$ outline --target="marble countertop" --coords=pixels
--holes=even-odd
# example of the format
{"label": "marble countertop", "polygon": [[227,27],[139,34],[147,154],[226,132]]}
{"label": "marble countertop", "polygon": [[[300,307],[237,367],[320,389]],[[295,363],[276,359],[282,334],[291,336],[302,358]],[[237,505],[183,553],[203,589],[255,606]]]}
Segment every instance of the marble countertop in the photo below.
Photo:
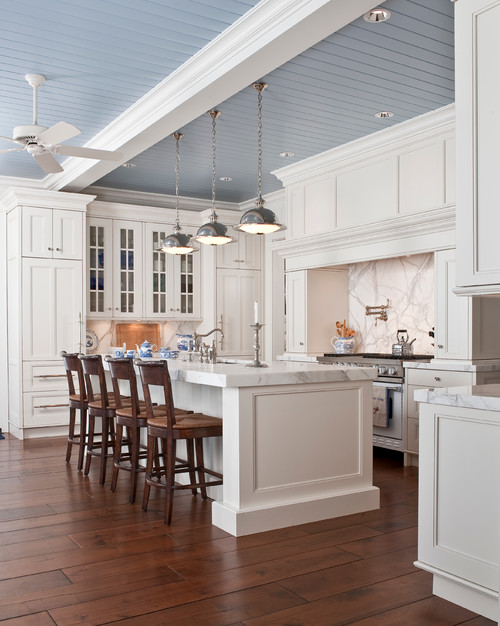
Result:
{"label": "marble countertop", "polygon": [[500,411],[500,384],[490,384],[488,385],[465,386],[459,387],[422,389],[415,390],[414,395],[415,401],[424,403],[466,408],[471,408],[495,411]]}
{"label": "marble countertop", "polygon": [[500,371],[500,360],[492,360],[477,362],[477,363],[461,361],[445,360],[434,359],[428,362],[414,361],[404,361],[402,366],[408,369],[443,370],[454,371],[472,372],[491,371]]}
{"label": "marble countertop", "polygon": [[341,367],[314,363],[288,362],[268,362],[266,368],[253,368],[244,366],[249,362],[244,361],[229,363],[208,364],[196,362],[188,362],[177,359],[168,360],[169,370],[172,381],[179,381],[218,387],[244,387],[266,385],[295,384],[333,382],[363,381],[373,381],[377,376],[375,368]]}

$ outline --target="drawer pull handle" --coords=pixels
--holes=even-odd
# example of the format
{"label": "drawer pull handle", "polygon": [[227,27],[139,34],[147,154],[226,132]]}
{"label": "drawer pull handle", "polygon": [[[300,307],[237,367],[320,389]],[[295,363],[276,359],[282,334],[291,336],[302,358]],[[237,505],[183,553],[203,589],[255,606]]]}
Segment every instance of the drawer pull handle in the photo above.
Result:
{"label": "drawer pull handle", "polygon": [[44,375],[35,375],[34,378],[51,378],[62,377],[66,377],[66,374],[46,374]]}
{"label": "drawer pull handle", "polygon": [[62,404],[55,404],[39,405],[35,405],[34,408],[37,409],[57,408],[62,407],[69,407],[69,405],[68,403],[64,403]]}
{"label": "drawer pull handle", "polygon": [[438,348],[441,349],[445,348],[444,347],[443,345],[439,344],[438,343]]}
{"label": "drawer pull handle", "polygon": [[435,376],[434,379],[434,380],[439,382],[440,380],[441,382],[441,378],[439,376]]}

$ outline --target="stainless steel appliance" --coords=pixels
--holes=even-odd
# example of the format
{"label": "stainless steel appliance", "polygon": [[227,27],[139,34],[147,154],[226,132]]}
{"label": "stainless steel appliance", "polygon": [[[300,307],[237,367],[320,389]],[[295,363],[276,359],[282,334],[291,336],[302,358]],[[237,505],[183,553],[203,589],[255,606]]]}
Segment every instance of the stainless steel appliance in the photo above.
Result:
{"label": "stainless steel appliance", "polygon": [[404,369],[402,363],[409,360],[422,361],[428,361],[433,357],[429,355],[417,355],[413,354],[398,357],[391,354],[371,353],[360,353],[351,355],[341,354],[326,354],[322,357],[318,357],[318,362],[341,367],[371,367],[377,369],[377,377],[374,381],[374,392],[379,388],[385,388],[387,419],[386,425],[382,427],[374,425],[373,430],[373,446],[404,451],[403,437],[404,391]]}

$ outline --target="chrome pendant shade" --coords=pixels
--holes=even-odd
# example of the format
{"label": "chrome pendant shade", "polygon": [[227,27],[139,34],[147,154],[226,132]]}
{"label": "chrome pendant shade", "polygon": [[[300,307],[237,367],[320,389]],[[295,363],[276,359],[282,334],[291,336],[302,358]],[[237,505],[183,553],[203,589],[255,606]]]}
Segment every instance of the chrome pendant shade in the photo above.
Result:
{"label": "chrome pendant shade", "polygon": [[170,254],[175,254],[179,255],[186,254],[196,251],[194,247],[191,243],[191,236],[181,232],[179,216],[179,165],[180,161],[179,146],[179,142],[183,135],[182,133],[174,133],[173,136],[176,141],[176,220],[173,233],[166,237],[162,242],[160,250]]}
{"label": "chrome pendant shade", "polygon": [[258,193],[255,207],[245,212],[241,218],[239,224],[233,227],[235,230],[242,231],[251,234],[263,235],[286,229],[286,226],[279,224],[276,220],[276,216],[273,211],[264,207],[265,202],[262,196],[262,92],[268,85],[262,82],[252,84],[252,86],[258,93]]}
{"label": "chrome pendant shade", "polygon": [[212,119],[212,203],[210,221],[202,225],[198,230],[194,238],[198,242],[208,245],[222,245],[232,241],[232,237],[227,234],[227,227],[218,221],[218,217],[215,211],[215,191],[216,169],[215,165],[216,161],[216,120],[220,115],[220,111],[212,110],[208,112]]}

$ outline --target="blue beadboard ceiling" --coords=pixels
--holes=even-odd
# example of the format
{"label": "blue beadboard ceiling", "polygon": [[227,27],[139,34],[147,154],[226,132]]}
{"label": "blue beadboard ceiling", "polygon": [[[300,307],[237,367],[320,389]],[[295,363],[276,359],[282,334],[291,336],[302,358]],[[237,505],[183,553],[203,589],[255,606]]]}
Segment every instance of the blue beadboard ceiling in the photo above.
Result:
{"label": "blue beadboard ceiling", "polygon": [[[42,73],[48,80],[39,90],[39,123],[47,127],[61,120],[75,125],[83,132],[66,144],[84,145],[258,3],[254,0],[88,0],[3,0],[0,24],[0,135],[11,137],[13,126],[32,123],[32,93],[23,76],[27,73]],[[369,24],[360,17],[261,78],[270,85],[263,95],[263,193],[279,189],[281,184],[270,171],[454,102],[453,3],[448,0],[387,0],[379,5],[391,11],[391,20],[380,24]],[[223,113],[217,121],[217,177],[231,176],[232,182],[217,182],[217,199],[237,203],[255,197],[257,189],[257,92],[248,86],[216,106]],[[115,189],[171,194],[175,191],[175,141],[169,136],[130,159],[135,168],[117,167],[91,184]],[[182,127],[180,185],[181,195],[199,198],[211,198],[211,118],[203,114]],[[0,154],[0,180],[7,176],[42,181],[44,174],[27,152]],[[394,118],[380,120],[373,115],[380,110],[394,111]],[[296,156],[285,160],[277,154],[292,150]],[[13,145],[0,139],[0,150]]]}

